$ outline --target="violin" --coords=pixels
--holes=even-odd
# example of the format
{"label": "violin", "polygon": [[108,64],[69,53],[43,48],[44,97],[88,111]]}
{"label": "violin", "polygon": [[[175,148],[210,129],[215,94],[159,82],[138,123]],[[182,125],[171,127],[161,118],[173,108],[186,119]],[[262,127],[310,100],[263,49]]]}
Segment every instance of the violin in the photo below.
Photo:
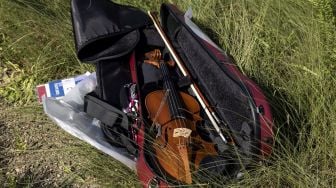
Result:
{"label": "violin", "polygon": [[158,134],[154,141],[153,146],[157,160],[161,167],[171,176],[180,181],[190,184],[192,183],[192,169],[196,171],[199,167],[201,161],[205,156],[218,154],[213,143],[208,142],[202,139],[196,130],[197,122],[201,120],[199,113],[200,113],[200,107],[196,99],[192,96],[186,93],[177,90],[174,83],[170,78],[168,66],[174,66],[173,61],[164,62],[161,58],[161,51],[156,49],[156,50],[146,53],[145,56],[146,60],[144,62],[152,65],[160,69],[163,79],[163,89],[154,91],[148,94],[145,99],[145,105],[149,115],[149,118],[158,129]]}

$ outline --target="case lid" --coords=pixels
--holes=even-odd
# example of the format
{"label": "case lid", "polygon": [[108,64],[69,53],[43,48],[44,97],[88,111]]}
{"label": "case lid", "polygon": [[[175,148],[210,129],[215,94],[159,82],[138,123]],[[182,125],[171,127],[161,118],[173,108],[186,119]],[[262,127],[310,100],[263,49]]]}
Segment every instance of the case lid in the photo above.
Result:
{"label": "case lid", "polygon": [[78,58],[82,61],[91,62],[97,62],[101,60],[120,57],[132,51],[138,42],[140,37],[139,31],[137,29],[146,25],[152,24],[149,18],[145,13],[138,9],[130,6],[120,5],[107,0],[72,0],[71,5],[72,18],[77,54]]}
{"label": "case lid", "polygon": [[245,81],[249,79],[239,71],[232,58],[228,55],[206,36],[191,20],[191,15],[190,10],[185,14],[172,4],[163,4],[161,7],[161,22],[163,28],[181,57],[195,82],[200,88],[206,98],[221,120],[224,120],[223,130],[229,128],[236,143],[246,155],[253,155],[259,153],[260,143],[260,125],[256,108],[253,96],[247,86]]}

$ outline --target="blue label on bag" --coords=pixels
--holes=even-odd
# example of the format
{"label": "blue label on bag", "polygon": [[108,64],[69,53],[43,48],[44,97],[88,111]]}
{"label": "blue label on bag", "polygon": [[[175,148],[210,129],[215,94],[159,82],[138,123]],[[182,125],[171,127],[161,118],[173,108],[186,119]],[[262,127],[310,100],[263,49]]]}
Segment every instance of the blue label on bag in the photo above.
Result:
{"label": "blue label on bag", "polygon": [[65,95],[63,85],[61,80],[57,80],[55,81],[49,82],[50,96],[51,97],[60,97]]}
{"label": "blue label on bag", "polygon": [[60,99],[63,97],[74,88],[77,84],[91,75],[95,75],[95,73],[93,74],[89,73],[91,72],[87,72],[84,74],[73,77],[68,78],[60,80],[57,80],[51,81],[45,84],[38,85],[36,88],[37,95],[40,103],[42,102],[42,96],[51,97],[51,98]]}

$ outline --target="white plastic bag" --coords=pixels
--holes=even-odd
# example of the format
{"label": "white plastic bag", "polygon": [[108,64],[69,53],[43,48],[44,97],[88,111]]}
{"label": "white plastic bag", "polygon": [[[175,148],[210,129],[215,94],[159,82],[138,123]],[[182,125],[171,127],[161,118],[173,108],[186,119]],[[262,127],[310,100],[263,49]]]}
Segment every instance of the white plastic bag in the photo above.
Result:
{"label": "white plastic bag", "polygon": [[87,93],[91,92],[95,89],[96,85],[96,78],[94,73],[86,79],[77,84],[62,100],[55,100],[57,99],[43,97],[42,101],[45,113],[59,126],[67,132],[76,137],[88,143],[103,152],[111,156],[125,165],[131,169],[135,170],[135,158],[129,154],[126,150],[122,148],[118,148],[111,145],[106,141],[105,136],[102,131],[99,125],[99,121],[90,117],[85,113],[83,111],[84,97]]}
{"label": "white plastic bag", "polygon": [[93,73],[80,82],[64,96],[61,100],[68,104],[73,108],[77,110],[83,111],[84,100],[84,96],[88,93],[92,92],[96,87],[97,85],[96,75],[97,74]]}

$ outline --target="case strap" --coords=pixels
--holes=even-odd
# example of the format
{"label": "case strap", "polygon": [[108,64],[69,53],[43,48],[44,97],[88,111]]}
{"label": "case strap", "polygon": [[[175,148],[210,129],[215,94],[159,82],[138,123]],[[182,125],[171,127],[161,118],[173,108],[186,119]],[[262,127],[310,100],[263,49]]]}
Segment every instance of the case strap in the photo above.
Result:
{"label": "case strap", "polygon": [[129,125],[128,118],[125,113],[113,106],[94,96],[89,94],[85,96],[85,98],[84,111],[90,116],[95,118],[99,120],[103,123],[111,126],[115,124],[117,122],[119,122],[121,127],[127,130]]}
{"label": "case strap", "polygon": [[129,126],[130,126],[127,115],[117,108],[109,104],[98,98],[91,93],[91,94],[86,95],[84,100],[85,102],[84,107],[84,111],[90,116],[96,118],[102,122],[101,126],[103,131],[107,137],[109,142],[118,147],[125,147],[131,154],[136,155],[137,153],[137,149],[134,144],[132,140],[123,133],[129,132]]}

